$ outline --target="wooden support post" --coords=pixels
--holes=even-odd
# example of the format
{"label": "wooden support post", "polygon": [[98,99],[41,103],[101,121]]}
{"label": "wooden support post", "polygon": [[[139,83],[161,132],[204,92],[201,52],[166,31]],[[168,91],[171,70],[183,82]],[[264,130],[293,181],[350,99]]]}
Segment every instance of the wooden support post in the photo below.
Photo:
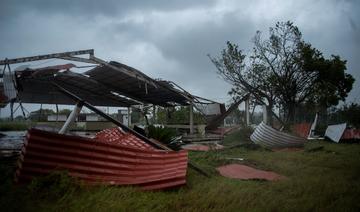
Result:
{"label": "wooden support post", "polygon": [[80,102],[78,102],[75,106],[73,110],[69,116],[59,132],[59,134],[65,134],[69,128],[71,123],[73,123],[76,118],[79,114],[82,108],[83,104]]}
{"label": "wooden support post", "polygon": [[245,108],[246,122],[246,126],[249,126],[250,124],[250,120],[249,105],[249,99],[248,97],[245,101]]}
{"label": "wooden support post", "polygon": [[192,135],[194,133],[194,129],[192,128],[194,128],[193,117],[193,103],[192,101],[190,105],[189,106],[190,112],[189,116],[190,114],[190,134]]}

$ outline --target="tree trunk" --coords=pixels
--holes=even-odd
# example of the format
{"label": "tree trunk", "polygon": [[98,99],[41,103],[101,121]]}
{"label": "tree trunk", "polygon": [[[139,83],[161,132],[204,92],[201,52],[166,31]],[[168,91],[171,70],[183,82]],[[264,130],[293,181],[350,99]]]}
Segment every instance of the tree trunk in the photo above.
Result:
{"label": "tree trunk", "polygon": [[272,112],[273,108],[273,104],[268,105],[270,106],[266,106],[267,114],[267,119],[268,123],[267,123],[269,126],[273,126],[273,116]]}
{"label": "tree trunk", "polygon": [[288,103],[286,106],[287,113],[286,122],[287,125],[291,125],[294,124],[295,118],[295,112],[296,106],[295,108],[295,103]]}

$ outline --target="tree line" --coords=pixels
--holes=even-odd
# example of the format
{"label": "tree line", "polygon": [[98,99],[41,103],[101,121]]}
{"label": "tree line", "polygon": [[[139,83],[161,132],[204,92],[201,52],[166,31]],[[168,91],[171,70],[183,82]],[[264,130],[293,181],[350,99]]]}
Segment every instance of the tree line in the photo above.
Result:
{"label": "tree line", "polygon": [[[269,36],[264,39],[261,31],[257,31],[252,39],[253,47],[252,51],[248,56],[241,50],[237,44],[228,41],[226,48],[222,50],[219,56],[216,57],[208,56],[217,69],[217,73],[226,81],[232,85],[232,89],[228,93],[235,99],[249,93],[255,102],[255,104],[262,105],[266,105],[269,123],[272,123],[274,117],[283,124],[288,125],[294,123],[296,108],[305,105],[312,105],[316,110],[337,105],[340,101],[344,101],[351,89],[355,80],[351,75],[345,72],[346,68],[346,61],[337,55],[333,55],[329,58],[325,58],[321,51],[315,48],[309,43],[303,40],[302,35],[298,27],[288,20],[287,22],[277,22],[274,27],[269,27]],[[273,112],[276,107],[281,111],[282,117]]]}

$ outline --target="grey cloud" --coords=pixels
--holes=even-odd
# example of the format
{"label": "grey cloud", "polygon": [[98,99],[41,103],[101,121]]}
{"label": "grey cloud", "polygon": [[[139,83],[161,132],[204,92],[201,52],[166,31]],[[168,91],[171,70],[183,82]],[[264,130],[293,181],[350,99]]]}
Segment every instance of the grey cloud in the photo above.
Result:
{"label": "grey cloud", "polygon": [[[140,69],[151,76],[174,81],[195,94],[220,101],[226,101],[229,86],[216,75],[216,70],[206,55],[217,56],[225,46],[227,40],[237,43],[244,51],[251,51],[252,44],[251,40],[256,30],[266,31],[277,21],[283,21],[290,20],[295,22],[303,33],[304,39],[310,42],[314,46],[328,55],[337,54],[348,61],[348,72],[354,75],[357,80],[351,93],[349,101],[355,100],[360,101],[360,67],[358,63],[360,55],[360,13],[360,2],[347,0],[339,1],[322,1],[312,4],[312,1],[278,1],[268,4],[269,1],[204,1],[169,1],[165,0],[151,1],[87,1],[83,0],[77,1],[64,0],[60,1],[45,1],[35,0],[21,1],[2,0],[0,4],[0,58],[15,57],[88,48],[94,48],[97,55],[105,59],[115,59]],[[265,2],[269,7],[264,8]]]}
{"label": "grey cloud", "polygon": [[76,17],[81,16],[90,17],[97,15],[112,16],[127,13],[133,10],[164,10],[168,11],[173,10],[180,10],[186,8],[204,6],[204,4],[212,4],[213,0],[201,0],[197,1],[187,0],[178,1],[158,0],[148,1],[134,0],[130,1],[116,0],[105,0],[101,1],[95,0],[56,0],[52,1],[46,0],[31,0],[27,1],[17,0],[1,0],[0,5],[1,11],[0,15],[1,19],[13,17],[22,13],[32,11],[36,13],[41,13],[45,15],[54,14],[63,14]]}

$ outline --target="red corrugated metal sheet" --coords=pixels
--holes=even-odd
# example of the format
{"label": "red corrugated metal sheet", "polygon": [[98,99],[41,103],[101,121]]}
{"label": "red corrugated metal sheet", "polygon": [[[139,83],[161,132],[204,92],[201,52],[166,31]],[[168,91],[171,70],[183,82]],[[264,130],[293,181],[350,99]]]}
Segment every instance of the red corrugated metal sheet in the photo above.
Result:
{"label": "red corrugated metal sheet", "polygon": [[342,139],[347,140],[347,139],[351,140],[354,139],[358,139],[356,140],[360,139],[360,130],[358,129],[346,129],[343,134],[341,138]]}
{"label": "red corrugated metal sheet", "polygon": [[299,136],[304,138],[308,138],[310,131],[311,127],[311,123],[299,123],[301,124],[296,124],[292,126],[292,129],[295,134]]}
{"label": "red corrugated metal sheet", "polygon": [[143,141],[139,138],[132,134],[124,132],[121,128],[110,128],[112,129],[107,129],[103,130],[96,134],[95,139],[103,142],[110,143],[116,143],[134,147],[141,149],[155,150],[155,148]]}
{"label": "red corrugated metal sheet", "polygon": [[34,129],[29,130],[22,150],[18,169],[16,173],[18,182],[25,182],[36,176],[47,174],[55,170],[67,170],[71,176],[79,178],[89,183],[95,183],[119,185],[139,185],[145,190],[151,190],[162,189],[180,186],[186,184],[186,176],[188,156],[187,151],[171,151],[157,150],[140,140],[140,144],[136,137],[127,133],[122,132],[118,129],[114,129],[100,133],[93,139],[76,136],[65,135]]}

